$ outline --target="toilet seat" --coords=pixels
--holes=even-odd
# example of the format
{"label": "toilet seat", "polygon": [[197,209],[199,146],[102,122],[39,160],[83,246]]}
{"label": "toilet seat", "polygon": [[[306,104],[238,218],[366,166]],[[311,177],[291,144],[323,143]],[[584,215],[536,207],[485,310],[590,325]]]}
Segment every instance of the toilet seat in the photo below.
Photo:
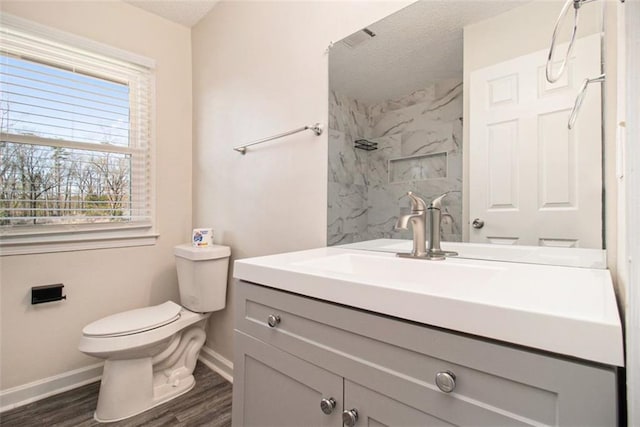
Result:
{"label": "toilet seat", "polygon": [[181,306],[171,301],[154,306],[131,310],[105,317],[89,324],[82,331],[84,336],[91,337],[116,337],[136,334],[163,326],[174,322],[180,318]]}

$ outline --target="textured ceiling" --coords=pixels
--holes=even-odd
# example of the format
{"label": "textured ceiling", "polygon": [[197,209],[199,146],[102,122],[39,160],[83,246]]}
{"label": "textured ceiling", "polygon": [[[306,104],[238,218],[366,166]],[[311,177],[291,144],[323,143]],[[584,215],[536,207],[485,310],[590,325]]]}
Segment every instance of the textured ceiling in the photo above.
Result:
{"label": "textured ceiling", "polygon": [[169,20],[187,27],[192,27],[211,10],[218,0],[124,0],[125,2],[165,18]]}
{"label": "textured ceiling", "polygon": [[[531,0],[421,0],[386,18],[368,26],[377,35],[351,48],[340,42],[335,43],[331,49],[329,63],[331,88],[364,102],[378,102],[408,94],[431,83],[452,78],[462,79],[462,28],[466,26],[522,5]],[[213,8],[219,0],[123,0],[130,4],[187,27],[192,27]]]}
{"label": "textured ceiling", "polygon": [[358,100],[369,103],[398,98],[437,81],[453,78],[462,79],[463,63],[463,27],[520,6],[530,0],[424,0],[413,4],[367,27],[377,35],[352,48],[341,42],[334,43],[330,50],[329,64],[331,88]]}

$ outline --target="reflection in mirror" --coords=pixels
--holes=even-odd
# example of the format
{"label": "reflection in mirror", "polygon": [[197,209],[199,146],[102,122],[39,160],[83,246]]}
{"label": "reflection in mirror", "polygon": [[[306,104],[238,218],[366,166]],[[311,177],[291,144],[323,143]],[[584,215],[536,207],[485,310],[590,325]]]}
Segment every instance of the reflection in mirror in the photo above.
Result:
{"label": "reflection in mirror", "polygon": [[[408,208],[407,191],[412,191],[428,201],[446,192],[441,230],[442,241],[602,249],[601,86],[590,88],[573,130],[567,130],[567,121],[583,79],[601,75],[600,46],[603,10],[595,1],[581,8],[579,34],[564,76],[552,84],[545,81],[544,73],[551,34],[563,0],[509,1],[446,1],[420,1],[332,45],[330,52],[328,215],[328,245],[337,245],[383,238],[411,239],[411,231],[397,231],[394,226],[401,210]],[[565,27],[557,52],[565,52],[571,22]]]}

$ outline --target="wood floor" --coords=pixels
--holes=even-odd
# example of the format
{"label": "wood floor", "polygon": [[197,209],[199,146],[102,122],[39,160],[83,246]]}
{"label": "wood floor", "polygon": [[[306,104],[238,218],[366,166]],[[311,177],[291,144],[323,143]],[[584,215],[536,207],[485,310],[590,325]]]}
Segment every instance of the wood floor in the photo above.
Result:
{"label": "wood floor", "polygon": [[204,426],[218,427],[231,426],[232,385],[199,361],[194,372],[197,384],[191,391],[166,403],[137,416],[116,423],[100,424],[92,418],[97,402],[99,382],[94,383],[29,404],[0,414],[0,426],[43,426],[47,427],[56,426],[64,427],[87,426],[131,427],[136,426]]}

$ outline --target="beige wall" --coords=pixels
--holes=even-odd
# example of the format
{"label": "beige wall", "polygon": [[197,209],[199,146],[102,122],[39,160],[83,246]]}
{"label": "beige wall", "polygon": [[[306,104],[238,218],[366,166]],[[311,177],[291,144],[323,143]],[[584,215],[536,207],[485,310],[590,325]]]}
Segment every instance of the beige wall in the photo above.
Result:
{"label": "beige wall", "polygon": [[[178,298],[177,282],[172,251],[174,245],[188,241],[191,225],[192,206],[191,169],[192,162],[191,113],[191,57],[189,29],[174,24],[121,2],[67,1],[4,1],[1,6],[5,12],[154,59],[157,66],[157,151],[157,201],[160,236],[156,246],[21,256],[0,257],[1,333],[0,389],[6,389],[99,362],[76,350],[81,330],[87,323],[109,314]],[[30,286],[63,282],[68,299],[64,302],[30,306]]]}
{"label": "beige wall", "polygon": [[[261,145],[243,155],[232,150],[233,146],[316,122],[327,123],[328,111],[328,45],[404,6],[410,2],[355,2],[321,1],[283,2],[221,2],[193,29],[194,141],[194,226],[213,226],[215,242],[231,246],[233,259],[326,246],[327,132],[319,137],[307,132]],[[212,316],[207,345],[230,360],[233,356],[233,282],[230,276],[227,309]]]}

